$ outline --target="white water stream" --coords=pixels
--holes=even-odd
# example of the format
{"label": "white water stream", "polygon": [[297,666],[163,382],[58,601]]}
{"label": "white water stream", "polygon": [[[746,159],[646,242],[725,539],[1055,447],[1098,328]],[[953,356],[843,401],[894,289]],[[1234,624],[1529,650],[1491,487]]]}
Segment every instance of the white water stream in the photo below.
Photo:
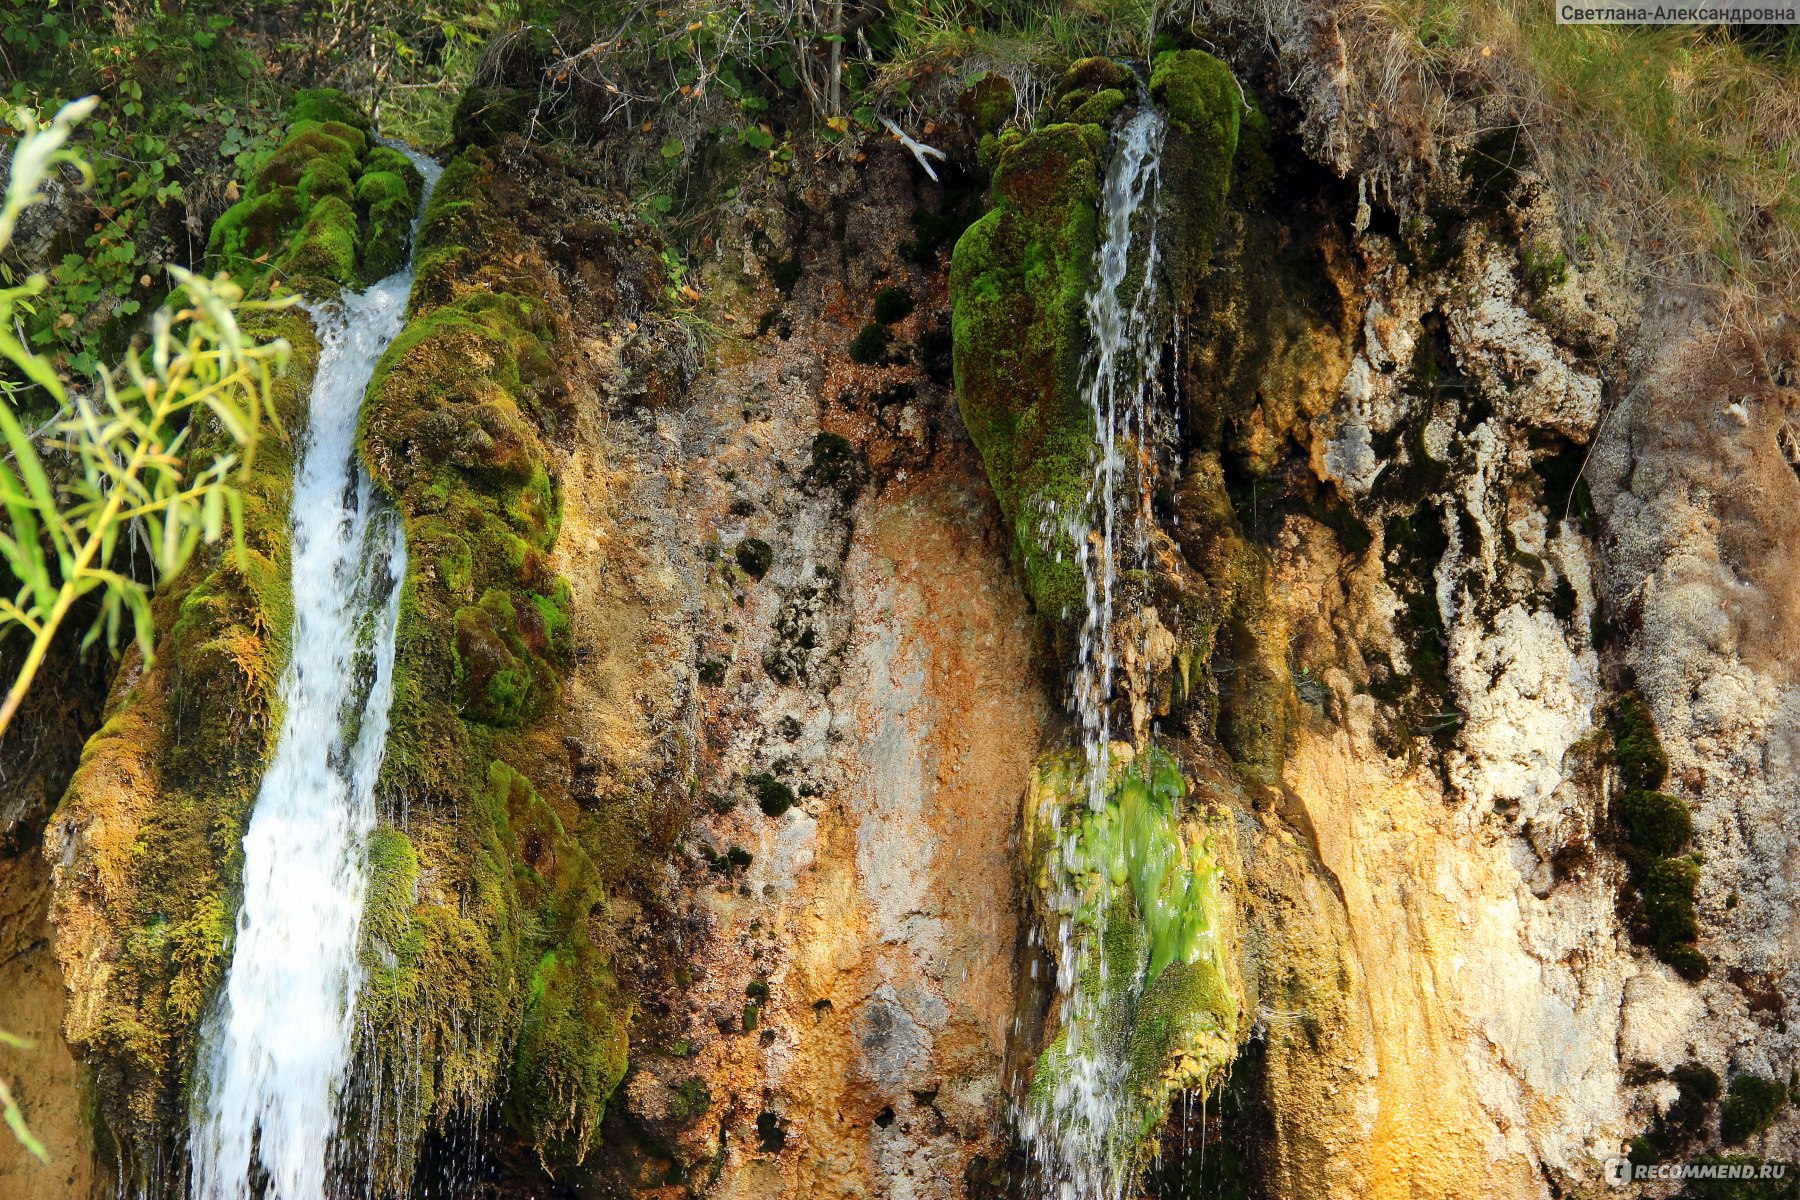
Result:
{"label": "white water stream", "polygon": [[[1097,280],[1085,303],[1091,339],[1083,382],[1098,449],[1082,513],[1055,514],[1074,545],[1084,575],[1086,610],[1069,697],[1083,748],[1088,804],[1097,811],[1106,805],[1112,725],[1110,705],[1117,662],[1118,585],[1122,573],[1146,565],[1151,517],[1144,477],[1158,393],[1155,376],[1163,333],[1158,321],[1158,247],[1154,223],[1165,121],[1147,102],[1117,133],[1103,191]],[[1116,1200],[1125,1186],[1112,1153],[1127,1067],[1122,1039],[1107,1034],[1102,1017],[1106,956],[1098,954],[1106,916],[1098,928],[1082,933],[1072,921],[1061,922],[1057,990],[1068,1052],[1047,1112],[1028,1114],[1023,1130],[1052,1200]],[[1090,939],[1101,968],[1099,989],[1080,977],[1084,937]]]}
{"label": "white water stream", "polygon": [[[189,1131],[194,1200],[325,1200],[332,1164],[340,1094],[347,1080],[360,975],[358,939],[366,888],[366,841],[375,824],[374,788],[386,743],[400,591],[407,556],[399,521],[355,459],[354,440],[364,394],[380,356],[402,329],[413,275],[408,265],[364,291],[312,310],[323,343],[292,498],[293,649],[281,686],[284,711],[276,745],[244,838],[244,892],[228,979],[202,1030],[201,1073]],[[440,173],[436,163],[409,154],[425,177],[425,199]]]}

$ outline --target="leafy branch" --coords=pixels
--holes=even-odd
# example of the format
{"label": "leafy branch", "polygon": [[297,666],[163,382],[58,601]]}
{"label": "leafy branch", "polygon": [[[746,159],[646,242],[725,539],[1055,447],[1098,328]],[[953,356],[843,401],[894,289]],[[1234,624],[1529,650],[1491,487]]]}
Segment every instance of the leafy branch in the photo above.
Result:
{"label": "leafy branch", "polygon": [[[239,328],[238,313],[282,307],[294,301],[246,302],[240,289],[223,275],[211,281],[171,265],[168,269],[185,304],[153,315],[147,347],[110,371],[99,372],[90,391],[71,395],[49,360],[33,352],[13,333],[15,316],[48,286],[41,273],[0,291],[0,365],[12,368],[0,377],[0,508],[0,554],[17,585],[12,597],[0,596],[0,639],[20,626],[32,641],[0,707],[0,735],[4,734],[56,637],[79,601],[98,592],[99,608],[82,644],[85,649],[103,636],[116,648],[126,614],[145,658],[152,654],[151,586],[135,577],[120,543],[137,541],[154,564],[157,582],[168,581],[184,567],[199,543],[219,540],[228,510],[235,530],[241,527],[241,497],[233,482],[251,465],[265,416],[272,376],[285,367],[290,349],[283,339],[261,345]],[[61,164],[73,165],[88,181],[92,172],[66,144],[74,126],[95,107],[92,97],[66,105],[46,128],[29,119],[13,151],[11,175],[0,211],[0,251],[6,250],[23,210],[44,199],[40,184]],[[55,414],[44,428],[30,432],[20,416],[25,398],[47,403]],[[210,453],[198,416],[204,411],[224,434],[230,448]]]}

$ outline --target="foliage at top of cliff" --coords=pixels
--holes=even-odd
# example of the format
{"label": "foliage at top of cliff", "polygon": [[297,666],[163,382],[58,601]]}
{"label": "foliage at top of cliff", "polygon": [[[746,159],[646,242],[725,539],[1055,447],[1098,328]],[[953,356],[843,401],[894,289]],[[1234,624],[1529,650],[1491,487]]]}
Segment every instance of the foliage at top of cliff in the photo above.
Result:
{"label": "foliage at top of cliff", "polygon": [[72,378],[116,357],[165,295],[164,263],[197,267],[212,222],[248,189],[283,138],[287,102],[297,89],[333,85],[351,90],[389,136],[417,143],[438,143],[448,135],[451,110],[486,38],[514,17],[515,6],[478,0],[429,0],[421,5],[288,5],[259,0],[217,0],[173,6],[138,0],[66,0],[56,5],[0,5],[0,163],[7,159],[7,134],[21,127],[26,112],[44,116],[72,98],[95,95],[101,104],[73,145],[98,167],[93,187],[83,193],[67,178],[24,229],[0,269],[46,272],[52,287],[22,322],[28,341]]}
{"label": "foliage at top of cliff", "polygon": [[1432,181],[1470,183],[1476,203],[1509,204],[1510,183],[1529,172],[1548,185],[1564,229],[1568,257],[1583,268],[1603,268],[1628,286],[1698,283],[1724,288],[1800,294],[1800,74],[1800,37],[1789,27],[1557,25],[1551,6],[1519,0],[1404,0],[1374,5],[1298,4],[1291,0],[1228,0],[1180,7],[1205,13],[1221,29],[1252,30],[1259,46],[1275,46],[1290,79],[1302,72],[1308,53],[1328,52],[1344,65],[1342,76],[1311,90],[1317,100],[1315,150],[1341,173],[1390,178],[1388,195],[1422,217],[1435,201],[1413,190]]}

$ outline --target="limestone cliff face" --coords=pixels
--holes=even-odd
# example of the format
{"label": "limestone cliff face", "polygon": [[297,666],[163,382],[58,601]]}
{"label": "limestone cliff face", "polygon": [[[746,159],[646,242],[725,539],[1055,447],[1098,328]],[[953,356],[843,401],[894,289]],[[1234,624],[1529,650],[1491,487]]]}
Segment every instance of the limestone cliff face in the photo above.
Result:
{"label": "limestone cliff face", "polygon": [[[1069,570],[1035,543],[1027,492],[1080,495],[1064,436],[1006,441],[1020,416],[1064,401],[1084,330],[1055,305],[1080,296],[1107,136],[1131,72],[1091,63],[1030,136],[992,134],[968,103],[934,135],[953,155],[938,184],[896,143],[819,156],[715,198],[691,272],[620,194],[656,133],[589,155],[468,129],[428,227],[412,324],[373,389],[363,454],[406,513],[416,575],[402,638],[404,711],[384,792],[388,883],[370,917],[369,1077],[415,1089],[379,1168],[392,1191],[419,1177],[472,1194],[948,1198],[1025,1193],[1015,1119],[1054,1018],[1023,839],[1040,758],[1068,743]],[[1159,433],[1168,484],[1146,497],[1154,550],[1121,630],[1120,726],[1174,747],[1190,814],[1217,837],[1237,1056],[1224,1115],[1178,1104],[1144,1191],[1176,1194],[1204,1149],[1268,1197],[1597,1196],[1607,1158],[1800,1153],[1792,1107],[1748,1104],[1752,1081],[1789,1082],[1798,859],[1786,818],[1800,737],[1792,563],[1800,498],[1800,334],[1779,313],[1642,301],[1613,274],[1543,266],[1564,235],[1546,182],[1525,168],[1471,181],[1464,162],[1410,157],[1353,112],[1361,67],[1329,12],[1224,52],[1242,82],[1216,212],[1176,214],[1199,230],[1158,374],[1179,407]],[[150,805],[195,816],[208,790],[75,786],[56,842],[57,896],[39,840],[106,689],[69,687],[84,697],[79,732],[39,761],[8,746],[28,784],[0,800],[0,1027],[45,1038],[60,1020],[84,1065],[53,1039],[24,1099],[59,1155],[54,1174],[0,1153],[0,1194],[64,1198],[105,1190],[119,1163],[92,1150],[91,1123],[177,1148],[185,1027],[224,960],[184,969],[161,944],[125,936],[167,908],[156,879],[119,868],[137,907],[102,921],[95,878],[155,839],[83,840]],[[997,326],[1015,333],[980,360],[1041,366],[958,390],[951,353]],[[1054,214],[1022,234],[1005,212],[975,238],[996,259],[953,273],[950,246],[987,205]],[[210,881],[205,933],[229,929],[229,884]],[[1017,306],[1018,254],[1057,285]],[[89,744],[90,764],[115,761],[119,728]],[[62,912],[60,973],[45,942],[50,907]],[[1480,122],[1468,126],[1432,153],[1472,152]],[[232,846],[189,838],[229,875]],[[163,993],[198,972],[175,1022]],[[953,276],[990,289],[959,308]],[[198,661],[170,642],[169,676]]]}
{"label": "limestone cliff face", "polygon": [[[943,280],[902,258],[917,186],[900,152],[882,149],[861,172],[832,173],[806,184],[805,209],[848,212],[840,233],[818,218],[752,209],[735,222],[700,285],[745,295],[740,314],[771,304],[771,333],[730,347],[657,406],[625,404],[612,424],[607,508],[620,534],[602,575],[661,590],[654,623],[615,625],[607,652],[635,688],[674,672],[689,679],[692,699],[667,732],[685,742],[693,817],[665,866],[666,950],[622,1099],[642,1145],[638,1176],[675,1170],[719,1196],[947,1196],[1005,1156],[1006,1052],[1019,991],[1020,906],[1016,844],[1021,801],[1053,702],[1037,668],[1035,633],[978,460],[956,426],[941,357]],[[880,362],[855,364],[844,351],[869,320],[869,297],[885,286],[917,299]],[[783,261],[799,265],[784,294],[767,277]]]}

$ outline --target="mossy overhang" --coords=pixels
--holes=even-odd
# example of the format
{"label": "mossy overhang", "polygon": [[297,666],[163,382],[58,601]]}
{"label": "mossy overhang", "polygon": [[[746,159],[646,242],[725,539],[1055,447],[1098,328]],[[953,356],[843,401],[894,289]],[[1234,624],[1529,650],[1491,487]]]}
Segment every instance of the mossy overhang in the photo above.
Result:
{"label": "mossy overhang", "polygon": [[[1089,348],[1084,318],[1087,297],[1094,284],[1105,129],[1097,120],[1109,120],[1145,90],[1131,70],[1108,59],[1085,59],[1071,66],[1045,109],[1049,121],[1026,134],[1010,129],[995,141],[997,156],[990,211],[964,231],[951,264],[953,359],[959,411],[987,470],[1032,602],[1060,642],[1067,642],[1086,611],[1085,587],[1072,534],[1081,518],[1096,450],[1092,416],[1082,398],[1082,371]],[[1163,319],[1187,304],[1201,277],[1221,227],[1244,100],[1228,68],[1211,54],[1188,50],[1164,52],[1155,60],[1147,93],[1167,114],[1157,221],[1167,275]]]}

